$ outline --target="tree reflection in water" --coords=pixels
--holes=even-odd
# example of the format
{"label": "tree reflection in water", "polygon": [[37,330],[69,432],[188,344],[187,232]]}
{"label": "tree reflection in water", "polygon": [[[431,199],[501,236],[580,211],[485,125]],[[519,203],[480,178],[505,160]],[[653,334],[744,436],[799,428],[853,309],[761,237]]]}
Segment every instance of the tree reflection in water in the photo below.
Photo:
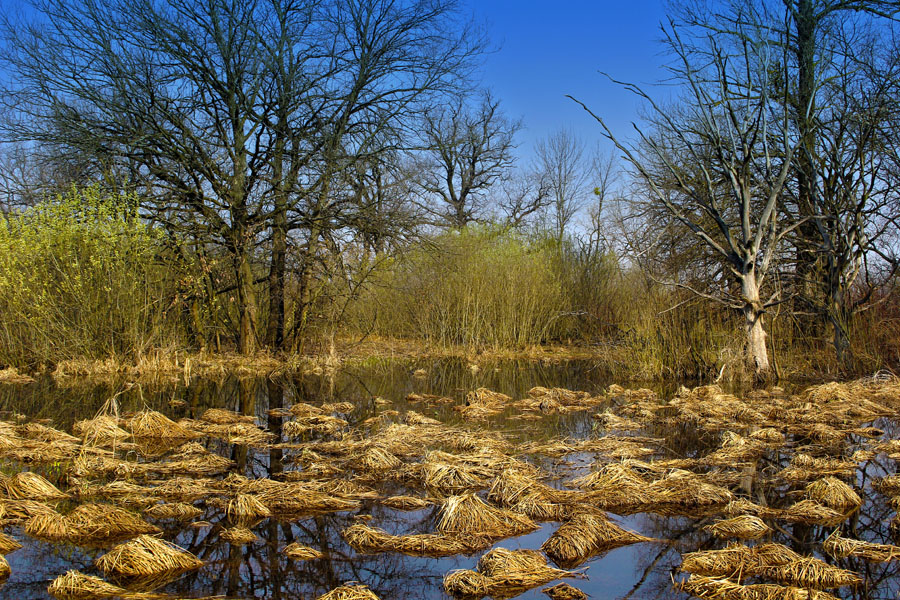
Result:
{"label": "tree reflection in water", "polygon": [[[479,554],[431,560],[392,553],[360,556],[339,535],[361,515],[372,515],[369,524],[395,534],[433,532],[437,519],[437,506],[407,513],[365,500],[356,511],[294,516],[289,520],[265,519],[251,528],[259,540],[241,547],[221,540],[222,529],[230,526],[221,511],[209,508],[200,518],[211,521],[211,527],[187,528],[178,523],[161,521],[165,538],[197,554],[207,564],[197,572],[184,574],[157,590],[179,597],[220,596],[231,598],[312,599],[344,583],[355,580],[367,584],[381,599],[443,598],[442,577],[455,568],[474,568]],[[534,385],[598,392],[613,382],[584,363],[547,364],[506,362],[474,372],[462,361],[440,360],[426,363],[385,363],[343,369],[332,375],[311,375],[260,380],[229,378],[142,384],[122,393],[118,399],[122,412],[148,407],[176,418],[196,418],[209,408],[222,408],[253,416],[282,442],[285,417],[270,411],[301,403],[353,402],[355,410],[341,416],[353,426],[386,410],[415,410],[447,423],[461,422],[450,404],[421,405],[405,400],[409,393],[432,394],[460,399],[469,391],[482,386],[520,398]],[[616,517],[621,526],[664,541],[620,548],[584,563],[590,580],[571,582],[596,598],[662,599],[687,597],[673,590],[671,576],[677,577],[682,553],[724,547],[725,543],[701,529],[715,519],[704,515],[664,515],[641,513]],[[0,409],[51,421],[54,426],[68,431],[75,420],[92,417],[103,401],[124,388],[122,382],[95,384],[79,381],[63,387],[46,380],[27,386],[0,386]],[[0,598],[45,599],[48,582],[71,568],[96,575],[92,562],[106,550],[34,541],[14,528],[7,531],[26,543],[24,548],[8,556],[14,574],[0,590]],[[835,560],[820,553],[821,543],[833,532],[830,528],[797,524],[776,530],[771,539],[864,575],[867,586],[837,591],[837,596],[862,600],[895,599],[900,583],[899,563],[876,564],[853,558]],[[548,440],[559,437],[586,438],[596,434],[592,411],[544,415],[538,420],[515,420],[510,408],[487,423],[517,442]],[[278,479],[296,468],[289,450],[233,445],[217,438],[204,441],[206,448],[235,462],[235,472],[249,477]],[[796,502],[804,485],[773,484],[771,475],[788,464],[790,455],[769,450],[740,486],[753,500],[778,509]],[[689,458],[705,456],[720,446],[723,436],[685,425],[637,430],[633,435],[659,439],[660,458]],[[892,543],[887,524],[895,513],[885,498],[873,492],[865,494],[863,507],[844,528],[844,534],[871,542]],[[550,483],[557,487],[588,470],[595,457],[588,453],[559,457],[530,455],[526,458],[559,477]],[[896,472],[895,462],[880,454],[859,469],[857,486],[869,491],[872,478]],[[537,532],[495,544],[507,548],[538,548],[557,527],[547,522]],[[296,541],[324,552],[322,560],[292,561],[282,554],[283,548]],[[897,422],[882,418],[874,424],[885,431],[885,439],[898,439]],[[379,491],[385,495],[409,492],[398,482],[379,483]],[[536,588],[520,598],[544,598]],[[426,378],[412,377],[415,368],[426,368]],[[169,408],[172,399],[185,401],[183,407]],[[843,442],[849,447],[856,441],[852,436]]]}

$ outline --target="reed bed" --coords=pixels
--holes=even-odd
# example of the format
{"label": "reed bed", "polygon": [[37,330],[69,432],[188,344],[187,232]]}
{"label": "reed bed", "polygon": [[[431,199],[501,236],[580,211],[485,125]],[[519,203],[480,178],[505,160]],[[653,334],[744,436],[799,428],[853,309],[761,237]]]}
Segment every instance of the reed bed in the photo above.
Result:
{"label": "reed bed", "polygon": [[538,526],[529,518],[516,512],[489,505],[472,493],[447,497],[442,505],[437,530],[444,534],[453,537],[471,539],[473,545],[489,544],[493,541],[526,533],[536,530]]}
{"label": "reed bed", "polygon": [[360,553],[367,554],[386,552],[396,552],[413,556],[419,556],[436,558],[473,552],[473,548],[465,541],[454,537],[436,534],[417,534],[398,536],[389,534],[381,529],[370,527],[362,523],[356,523],[344,530],[341,535],[353,549]]}
{"label": "reed bed", "polygon": [[359,584],[347,584],[334,589],[323,595],[318,597],[317,600],[379,600],[379,597],[365,585]]}
{"label": "reed bed", "polygon": [[544,543],[541,548],[555,563],[566,568],[578,566],[589,558],[615,548],[636,543],[654,541],[653,539],[622,528],[615,524],[605,514],[590,512],[576,515],[561,525]]}
{"label": "reed bed", "polygon": [[187,571],[200,568],[204,563],[195,556],[174,544],[148,535],[142,535],[130,541],[117,546],[96,561],[96,565],[105,573],[114,573],[118,575],[138,577],[147,576],[173,571]]}
{"label": "reed bed", "polygon": [[282,552],[289,558],[293,560],[311,560],[323,558],[324,554],[318,550],[308,546],[303,545],[297,542],[295,542],[285,547]]}
{"label": "reed bed", "polygon": [[868,542],[841,537],[835,531],[823,544],[823,549],[830,555],[835,558],[857,557],[870,562],[882,563],[900,559],[900,546]]}

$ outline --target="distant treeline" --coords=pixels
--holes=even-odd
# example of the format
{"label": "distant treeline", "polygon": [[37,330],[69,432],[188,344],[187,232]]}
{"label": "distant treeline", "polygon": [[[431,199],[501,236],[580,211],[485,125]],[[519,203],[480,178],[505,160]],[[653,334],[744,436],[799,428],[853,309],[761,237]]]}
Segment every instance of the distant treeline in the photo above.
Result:
{"label": "distant treeline", "polygon": [[440,348],[503,349],[564,342],[594,348],[608,366],[640,376],[863,372],[897,365],[897,279],[900,262],[900,60],[896,1],[732,0],[711,11],[696,2],[674,2],[662,34],[668,72],[665,98],[623,82],[645,103],[639,130],[629,139],[609,129],[589,99],[578,99],[616,152],[591,152],[573,132],[562,128],[536,143],[529,162],[516,158],[520,121],[506,114],[491,90],[478,88],[478,64],[491,43],[457,0],[383,2],[376,0],[164,2],[145,0],[45,1],[0,23],[4,76],[0,80],[0,206],[4,214],[0,260],[0,362],[33,369],[76,357],[141,359],[150,349],[181,348],[290,356],[319,349],[324,340],[401,336]]}

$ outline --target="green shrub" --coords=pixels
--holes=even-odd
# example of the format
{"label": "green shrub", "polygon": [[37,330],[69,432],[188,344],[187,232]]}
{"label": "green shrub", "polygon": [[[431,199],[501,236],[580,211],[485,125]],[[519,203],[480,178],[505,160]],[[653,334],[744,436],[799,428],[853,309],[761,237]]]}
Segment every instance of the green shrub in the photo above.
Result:
{"label": "green shrub", "polygon": [[525,238],[513,232],[489,227],[470,228],[441,234],[416,250],[390,263],[371,283],[372,291],[360,298],[352,313],[357,330],[364,328],[366,322],[374,323],[374,332],[385,336],[418,337],[443,346],[457,345],[498,348],[519,348],[538,343],[556,333],[554,328],[567,307],[561,281],[554,270],[552,253],[529,244]]}
{"label": "green shrub", "polygon": [[171,277],[157,259],[160,248],[160,234],[137,217],[137,199],[132,196],[104,196],[95,189],[85,189],[45,202],[22,213],[0,218],[0,363],[30,368],[76,358],[98,358],[139,354],[150,346],[172,342],[172,326],[163,327],[167,307],[173,300]]}

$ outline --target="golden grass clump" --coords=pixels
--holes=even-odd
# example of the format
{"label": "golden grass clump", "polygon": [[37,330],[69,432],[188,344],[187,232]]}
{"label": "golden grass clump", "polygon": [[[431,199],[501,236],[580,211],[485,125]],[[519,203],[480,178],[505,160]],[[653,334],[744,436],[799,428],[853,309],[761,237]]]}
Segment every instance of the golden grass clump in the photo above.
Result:
{"label": "golden grass clump", "polygon": [[196,518],[203,514],[203,510],[187,503],[163,503],[156,504],[144,510],[143,513],[150,518],[165,520],[169,519],[182,521]]}
{"label": "golden grass clump", "polygon": [[691,575],[688,579],[675,585],[682,591],[700,599],[721,600],[838,600],[835,596],[818,590],[789,587],[773,584],[762,584],[742,585],[731,580],[697,575]]}
{"label": "golden grass clump", "polygon": [[312,560],[324,557],[323,553],[311,547],[303,545],[297,542],[295,542],[283,548],[283,553],[289,558],[293,560]]}
{"label": "golden grass clump", "polygon": [[0,532],[0,555],[5,555],[23,547],[19,542],[10,536],[4,533]]}
{"label": "golden grass clump", "polygon": [[10,477],[0,475],[0,494],[4,498],[15,500],[30,500],[43,501],[69,498],[68,494],[61,491],[39,474],[27,471],[17,473]]}
{"label": "golden grass clump", "polygon": [[348,422],[337,417],[322,415],[310,415],[312,416],[298,417],[290,421],[285,422],[282,427],[282,431],[286,437],[299,437],[311,433],[316,433],[324,435],[334,435],[349,424]]}
{"label": "golden grass clump", "polygon": [[889,497],[900,495],[900,474],[895,474],[873,479],[872,484],[873,489]]}
{"label": "golden grass clump", "polygon": [[186,551],[172,543],[147,535],[142,535],[132,540],[117,546],[96,561],[97,566],[105,573],[115,573],[119,575],[136,577],[153,575],[170,571],[186,571],[200,568],[204,563],[191,553]]}
{"label": "golden grass clump", "polygon": [[400,495],[379,499],[379,503],[390,508],[403,511],[409,511],[420,510],[431,506],[435,503],[430,500],[413,496]]}
{"label": "golden grass clump", "polygon": [[423,415],[415,411],[408,410],[404,418],[404,421],[407,425],[416,426],[443,425],[441,421]]}
{"label": "golden grass clump", "polygon": [[466,493],[461,495],[451,496],[445,499],[440,511],[440,518],[437,528],[440,532],[450,536],[471,539],[473,545],[519,535],[536,530],[538,526],[529,518],[516,512],[488,505],[473,493]]}
{"label": "golden grass clump", "polygon": [[353,549],[362,554],[371,554],[383,552],[397,552],[413,556],[434,557],[434,558],[454,555],[471,552],[473,548],[466,542],[458,538],[435,534],[417,534],[401,536],[392,535],[380,529],[367,526],[363,523],[355,523],[343,531],[341,535]]}
{"label": "golden grass clump", "polygon": [[849,513],[843,513],[827,506],[822,505],[812,500],[807,499],[796,503],[781,512],[780,519],[792,522],[820,525],[828,527],[835,527],[841,523],[849,517]]}
{"label": "golden grass clump", "polygon": [[253,522],[271,516],[272,512],[256,495],[250,494],[238,494],[228,502],[226,508],[226,515],[232,522],[237,523]]}
{"label": "golden grass clump", "polygon": [[559,565],[568,568],[577,566],[593,556],[621,546],[654,540],[631,531],[626,530],[613,523],[605,514],[589,512],[576,515],[561,525],[544,543],[540,548]]}
{"label": "golden grass clump", "polygon": [[8,562],[4,556],[0,555],[0,581],[7,579],[11,574],[11,568]]}
{"label": "golden grass clump", "polygon": [[76,570],[71,570],[66,573],[55,578],[51,583],[47,590],[49,594],[61,600],[91,600],[116,597],[133,597],[124,589],[107,582],[98,577],[86,575]]}
{"label": "golden grass clump", "polygon": [[124,509],[110,505],[84,504],[77,507],[70,513],[64,516],[54,512],[33,517],[26,523],[25,533],[32,537],[53,541],[67,541],[75,543],[86,543],[120,539],[142,534],[159,533],[159,528],[144,521],[136,515]]}
{"label": "golden grass clump", "polygon": [[851,477],[858,467],[857,463],[841,459],[827,458],[818,458],[802,453],[797,453],[792,460],[790,465],[779,472],[777,476],[788,483],[797,483],[821,478],[826,476],[841,477]]}
{"label": "golden grass clump", "polygon": [[234,528],[225,529],[220,535],[221,539],[233,545],[241,545],[253,543],[257,540],[257,536],[249,529],[244,527],[232,527]]}
{"label": "golden grass clump", "polygon": [[216,408],[209,408],[199,418],[199,420],[218,425],[226,424],[247,423],[255,423],[255,417],[251,415],[243,415],[231,410]]}
{"label": "golden grass clump", "polygon": [[571,510],[571,502],[577,497],[581,495],[577,492],[562,492],[536,480],[531,474],[514,467],[505,469],[493,480],[488,493],[488,499],[498,505],[524,514],[537,521],[562,520],[568,516]]}
{"label": "golden grass clump", "polygon": [[681,569],[692,574],[717,578],[740,578],[758,576],[784,583],[806,588],[825,589],[857,584],[862,581],[857,574],[828,564],[816,558],[801,556],[783,545],[772,543],[767,543],[752,548],[738,544],[731,544],[724,549],[693,552],[684,555]]}
{"label": "golden grass clump", "polygon": [[493,473],[493,469],[485,468],[481,466],[474,466],[462,463],[436,459],[432,455],[441,453],[432,453],[427,456],[425,461],[416,469],[420,471],[423,482],[428,489],[437,494],[457,494],[463,492],[479,490],[487,486],[489,478]]}
{"label": "golden grass clump", "polygon": [[149,410],[144,410],[137,413],[125,421],[127,426],[135,437],[165,439],[190,439],[198,437],[197,433],[183,427],[157,411]]}
{"label": "golden grass clump", "polygon": [[807,498],[825,506],[844,512],[861,506],[863,500],[850,485],[834,477],[824,477],[807,485],[805,490]]}
{"label": "golden grass clump", "polygon": [[[314,484],[294,483],[296,484],[281,484],[259,491],[256,496],[260,503],[269,509],[271,513],[292,515],[322,513],[353,510],[360,506],[360,502],[355,499],[348,499],[336,494],[314,488]],[[359,498],[377,496],[374,492],[370,495],[360,494]]]}
{"label": "golden grass clump", "polygon": [[453,571],[444,578],[444,589],[451,595],[467,598],[490,596],[494,598],[510,598],[530,589],[560,578],[574,576],[571,572],[551,567],[547,564],[546,558],[539,552],[532,550],[509,550],[502,548],[495,548],[480,558],[476,571]]}
{"label": "golden grass clump", "polygon": [[55,510],[50,506],[41,502],[30,500],[6,500],[0,499],[0,521],[8,522],[21,523],[26,521],[36,516],[50,514],[57,514]]}
{"label": "golden grass clump", "polygon": [[543,589],[542,593],[546,594],[551,600],[588,600],[589,596],[582,591],[566,583],[559,583],[559,584]]}
{"label": "golden grass clump", "polygon": [[34,422],[17,426],[15,432],[22,437],[27,439],[45,442],[80,443],[80,439],[71,435],[53,428]]}
{"label": "golden grass clump", "polygon": [[682,560],[681,570],[689,573],[713,578],[751,576],[756,575],[762,568],[784,564],[798,560],[800,556],[784,546],[777,544],[765,544],[751,548],[742,544],[732,543],[721,549],[691,552],[683,555]]}
{"label": "golden grass clump", "polygon": [[367,472],[381,472],[396,469],[402,465],[402,461],[382,446],[373,444],[367,448],[359,460],[355,462],[356,467],[360,470]]}
{"label": "golden grass clump", "polygon": [[727,504],[724,508],[723,513],[729,516],[740,516],[746,514],[757,516],[764,519],[774,519],[780,517],[782,513],[780,509],[775,509],[758,505],[744,498],[740,498]]}
{"label": "golden grass clump", "polygon": [[742,515],[736,517],[725,519],[704,527],[704,530],[709,532],[719,538],[733,538],[751,540],[759,539],[771,531],[764,521],[758,517],[753,515]]}
{"label": "golden grass clump", "polygon": [[351,585],[344,585],[334,589],[316,599],[317,600],[379,600],[378,596],[365,585],[359,584],[353,584]]}
{"label": "golden grass clump", "polygon": [[835,531],[823,544],[823,550],[835,558],[858,557],[871,562],[887,562],[900,559],[900,547],[893,545],[873,543],[841,537]]}
{"label": "golden grass clump", "polygon": [[804,557],[786,564],[768,567],[761,569],[759,575],[765,578],[805,588],[824,589],[829,589],[847,586],[854,586],[862,583],[862,579],[857,573],[830,565],[814,557]]}

